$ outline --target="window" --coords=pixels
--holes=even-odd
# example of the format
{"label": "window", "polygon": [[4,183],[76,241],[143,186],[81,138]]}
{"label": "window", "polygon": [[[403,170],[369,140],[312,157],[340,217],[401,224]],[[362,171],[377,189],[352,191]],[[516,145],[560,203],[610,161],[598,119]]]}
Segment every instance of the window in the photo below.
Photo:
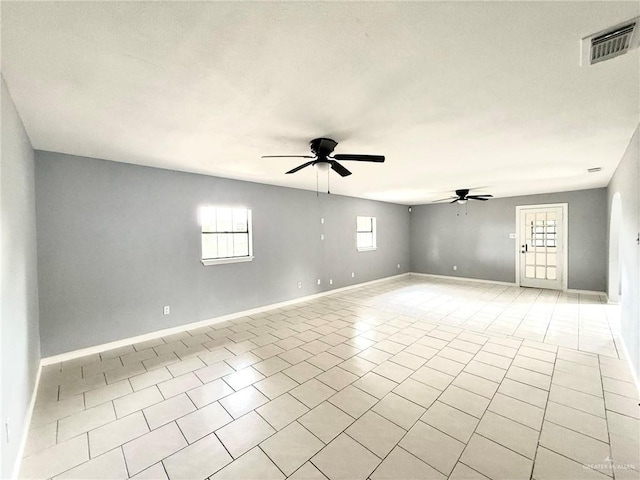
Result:
{"label": "window", "polygon": [[376,217],[371,217],[357,216],[357,250],[359,251],[376,250]]}
{"label": "window", "polygon": [[249,261],[254,259],[252,249],[251,210],[240,208],[212,207],[202,207],[200,215],[202,230],[202,264],[209,265]]}

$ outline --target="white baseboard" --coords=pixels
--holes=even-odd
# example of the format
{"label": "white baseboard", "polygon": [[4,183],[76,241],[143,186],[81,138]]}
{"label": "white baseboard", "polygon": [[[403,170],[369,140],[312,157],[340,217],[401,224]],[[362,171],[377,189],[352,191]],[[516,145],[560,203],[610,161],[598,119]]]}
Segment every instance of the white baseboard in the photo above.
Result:
{"label": "white baseboard", "polygon": [[42,360],[38,367],[38,368],[27,413],[24,420],[24,425],[20,444],[14,466],[11,478],[14,479],[18,479],[18,477],[27,441],[36,400],[38,391],[42,368]]}
{"label": "white baseboard", "polygon": [[293,299],[233,313],[196,322],[156,331],[107,343],[68,352],[44,358],[41,361],[41,365],[48,365],[65,361],[133,344],[166,336],[184,331],[220,323],[245,316],[253,315],[267,311],[304,302],[367,285],[379,283],[398,279],[409,275],[409,273],[406,273],[351,285]]}
{"label": "white baseboard", "polygon": [[571,293],[587,295],[599,295],[597,296],[604,295],[608,298],[606,292],[598,291],[585,290],[575,289],[567,289],[566,291],[567,293]]}
{"label": "white baseboard", "polygon": [[492,284],[508,286],[516,286],[515,282],[506,282],[490,280],[463,277],[449,276],[433,274],[410,272],[410,275],[420,276],[441,279],[462,281],[465,282],[467,281],[472,282]]}
{"label": "white baseboard", "polygon": [[[410,272],[410,275],[428,277],[451,280],[465,281],[510,286],[518,286],[516,282],[506,282],[473,278],[465,277],[448,276],[444,275]],[[585,290],[573,289],[568,289],[564,292],[571,293],[590,295],[605,295],[606,297],[606,292]]]}

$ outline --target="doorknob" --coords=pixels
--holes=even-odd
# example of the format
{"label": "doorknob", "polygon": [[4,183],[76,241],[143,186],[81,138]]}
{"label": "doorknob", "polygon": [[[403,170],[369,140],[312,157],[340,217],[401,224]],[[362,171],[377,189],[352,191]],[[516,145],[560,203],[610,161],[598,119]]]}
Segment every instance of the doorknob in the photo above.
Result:
{"label": "doorknob", "polygon": [[524,244],[520,247],[524,250],[521,250],[521,253],[527,253],[528,251],[528,244]]}

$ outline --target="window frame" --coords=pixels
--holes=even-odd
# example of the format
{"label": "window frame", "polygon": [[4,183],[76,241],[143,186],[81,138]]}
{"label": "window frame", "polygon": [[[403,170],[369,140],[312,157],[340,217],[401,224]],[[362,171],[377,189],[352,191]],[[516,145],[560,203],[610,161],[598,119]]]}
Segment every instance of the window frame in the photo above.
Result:
{"label": "window frame", "polygon": [[[356,218],[356,247],[358,252],[373,251],[377,249],[377,221],[376,217],[372,216],[366,216],[358,215]],[[372,246],[359,246],[358,237],[359,233],[372,233]],[[370,219],[371,223],[371,230],[359,230],[358,223],[358,219],[362,218]]]}
{"label": "window frame", "polygon": [[[205,266],[218,265],[236,263],[250,262],[255,258],[253,254],[253,242],[252,209],[244,207],[234,207],[219,205],[209,205],[201,207],[200,215],[200,230],[201,250],[200,261]],[[245,234],[246,232],[248,244],[248,255],[224,257],[204,258],[203,240],[205,235],[233,235],[238,233]],[[204,225],[203,216],[206,209],[214,209],[217,215],[218,210],[246,210],[247,218],[247,231],[235,232],[237,231],[204,231]]]}

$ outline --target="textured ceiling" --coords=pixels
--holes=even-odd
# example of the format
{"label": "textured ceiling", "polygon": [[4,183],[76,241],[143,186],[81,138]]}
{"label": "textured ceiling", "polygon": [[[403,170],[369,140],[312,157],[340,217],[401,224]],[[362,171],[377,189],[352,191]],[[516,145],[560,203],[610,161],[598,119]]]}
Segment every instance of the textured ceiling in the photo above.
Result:
{"label": "textured ceiling", "polygon": [[[639,120],[639,51],[590,67],[579,67],[579,39],[640,14],[639,2],[352,2],[2,2],[2,72],[35,148],[125,162],[315,190],[316,170],[308,167],[294,175],[283,175],[304,159],[261,159],[266,154],[308,154],[308,140],[327,135],[339,142],[336,153],[386,154],[386,164],[343,163],[355,174],[344,178],[331,173],[331,192],[413,205],[448,196],[455,188],[484,187],[475,192],[506,196],[606,186]],[[587,174],[587,167],[603,166],[601,173]],[[319,187],[327,187],[324,174]]]}

